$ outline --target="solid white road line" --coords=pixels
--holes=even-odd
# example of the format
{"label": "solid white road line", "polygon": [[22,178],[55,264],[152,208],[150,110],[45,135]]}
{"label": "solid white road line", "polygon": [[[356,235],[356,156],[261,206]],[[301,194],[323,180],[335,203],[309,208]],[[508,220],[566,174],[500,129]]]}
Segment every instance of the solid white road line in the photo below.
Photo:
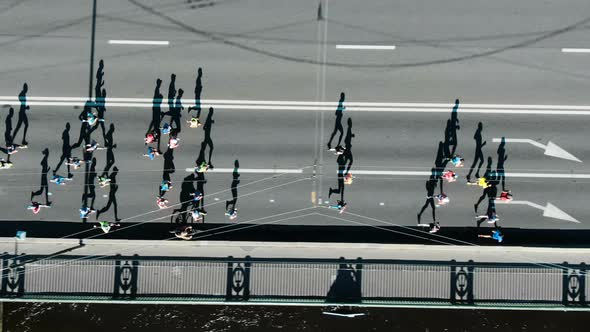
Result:
{"label": "solid white road line", "polygon": [[159,41],[139,40],[109,40],[108,42],[109,44],[128,45],[169,45],[169,41]]}
{"label": "solid white road line", "polygon": [[[254,169],[240,168],[239,171],[240,174],[245,173],[252,173],[273,174],[302,174],[304,170],[300,169]],[[233,173],[234,168],[215,168],[207,171],[207,173]],[[185,171],[188,172],[194,172],[194,168],[186,168]]]}
{"label": "solid white road line", "polygon": [[[268,100],[251,100],[229,99],[201,99],[200,103],[216,104],[261,105],[300,106],[325,106],[336,107],[339,102],[331,101],[326,102],[304,101]],[[559,110],[590,110],[590,105],[549,105],[527,104],[460,104],[459,109],[459,113],[463,112],[465,108],[488,109],[536,109]],[[388,102],[344,102],[345,106],[387,107],[429,108],[443,108],[447,111],[450,111],[454,104],[444,103],[410,103]],[[53,101],[57,102],[72,101],[77,101],[84,102],[89,98],[85,97],[61,97],[39,96],[27,96],[27,101]],[[111,102],[123,103],[127,102],[144,103],[152,104],[152,98],[114,98],[110,97],[106,99],[107,104]],[[17,96],[0,96],[0,102],[18,102]],[[186,103],[193,103],[196,101],[189,98],[182,100]],[[167,99],[163,98],[163,104],[167,103]]]}
{"label": "solid white road line", "polygon": [[[508,114],[563,115],[590,115],[590,105],[547,105],[481,104],[461,104],[459,113]],[[300,111],[331,111],[337,106],[336,102],[275,101],[269,100],[239,100],[217,99],[201,99],[201,107],[205,109],[211,107],[222,109],[240,109]],[[359,112],[402,112],[425,113],[449,113],[453,105],[441,103],[393,103],[371,102],[345,102],[346,111]],[[80,97],[38,97],[32,96],[27,98],[27,104],[34,106],[82,106],[88,98]],[[138,107],[143,108],[152,107],[152,98],[106,98],[107,107]],[[20,105],[18,99],[14,96],[0,96],[0,104]],[[184,99],[186,105],[194,104],[196,100]],[[168,108],[167,100],[162,100],[161,108]]]}
{"label": "solid white road line", "polygon": [[586,48],[563,48],[560,50],[564,53],[590,53],[590,49]]}
{"label": "solid white road line", "polygon": [[[561,179],[590,179],[590,174],[551,173],[525,173],[507,172],[504,176],[511,178],[528,178]],[[350,171],[354,175],[381,175],[404,176],[431,176],[431,171],[404,171],[358,170],[353,170]],[[302,174],[304,169],[252,169],[240,168],[238,173],[250,173],[273,174]],[[214,168],[206,173],[232,173],[234,169],[232,168]],[[186,168],[185,172],[194,172],[194,168]]]}
{"label": "solid white road line", "polygon": [[336,49],[342,49],[361,50],[395,50],[397,46],[393,45],[336,45]]}
{"label": "solid white road line", "polygon": [[[590,115],[590,110],[585,111],[579,110],[551,110],[511,109],[462,109],[461,114],[480,114],[495,115],[499,114],[512,115],[556,115],[560,116],[569,115],[585,116]],[[217,109],[246,110],[300,111],[333,111],[335,107],[309,106],[288,106],[246,105],[208,104],[201,102],[201,107],[205,110],[210,107]],[[449,110],[440,108],[412,108],[406,107],[402,108],[394,107],[354,107],[350,106],[346,108],[346,112],[369,112],[404,113],[440,113],[445,114],[450,112]],[[27,101],[27,105],[36,106],[83,106],[84,102],[66,101],[62,102],[44,101]],[[151,108],[153,103],[123,103],[107,102],[107,107],[122,107]],[[4,100],[0,100],[0,104],[8,104],[16,106],[20,103],[16,101]],[[162,103],[160,108],[164,109],[168,108],[167,103]],[[191,104],[185,102],[186,106]]]}

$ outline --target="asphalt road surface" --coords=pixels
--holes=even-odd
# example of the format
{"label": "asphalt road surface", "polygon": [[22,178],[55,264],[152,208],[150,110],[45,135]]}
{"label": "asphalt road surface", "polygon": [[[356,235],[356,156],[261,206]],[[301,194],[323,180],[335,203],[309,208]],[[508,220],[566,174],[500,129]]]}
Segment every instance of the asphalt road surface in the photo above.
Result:
{"label": "asphalt road surface", "polygon": [[[482,121],[483,158],[492,157],[492,169],[496,169],[498,145],[493,138],[529,139],[546,146],[551,140],[580,161],[544,155],[542,147],[527,143],[506,143],[506,185],[519,203],[497,206],[501,225],[528,228],[586,228],[590,220],[587,189],[589,180],[587,130],[590,106],[590,53],[562,53],[561,48],[589,47],[590,9],[585,1],[541,5],[535,2],[440,2],[429,1],[395,4],[385,1],[356,2],[350,1],[324,2],[319,22],[317,1],[170,1],[98,1],[94,71],[104,58],[104,87],[108,94],[105,127],[114,124],[113,142],[118,189],[116,196],[119,217],[125,221],[169,222],[171,210],[179,204],[182,184],[199,153],[205,131],[188,127],[186,108],[193,103],[197,67],[203,67],[201,100],[204,120],[209,105],[215,106],[211,131],[213,172],[206,173],[205,196],[206,222],[360,225],[416,225],[416,215],[427,199],[425,186],[456,97],[460,99],[457,153],[466,158],[466,167],[456,170],[460,179],[443,187],[452,202],[435,210],[442,227],[475,225],[473,206],[483,189],[465,185],[465,177],[474,158],[475,143],[473,135]],[[26,210],[31,192],[40,188],[42,149],[49,148],[48,164],[53,170],[60,158],[64,126],[69,121],[71,144],[77,141],[81,123],[77,117],[88,94],[91,5],[77,1],[61,1],[53,5],[34,0],[8,3],[0,7],[0,74],[0,95],[3,123],[11,103],[15,108],[13,127],[18,122],[18,95],[24,82],[28,83],[29,148],[11,156],[14,168],[0,170],[0,211],[4,220],[80,221],[78,214],[84,189],[84,166],[62,187],[49,182],[51,207],[35,215]],[[172,208],[159,211],[155,203],[164,164],[162,155],[151,161],[142,156],[146,149],[143,138],[151,118],[151,104],[156,78],[163,79],[160,91],[166,99],[171,72],[177,74],[176,87],[184,90],[180,147],[174,150],[172,188],[166,195]],[[345,186],[346,214],[325,207],[339,195],[328,198],[329,187],[337,187],[337,159],[326,147],[334,122],[340,91],[346,94],[343,129],[345,135],[349,117],[352,122],[353,184]],[[231,199],[232,168],[237,158],[241,171],[237,205],[238,218],[230,221],[225,215],[225,200]],[[109,40],[168,41],[168,45],[110,45]],[[396,50],[341,49],[336,45],[396,45]],[[96,188],[95,208],[103,208],[109,199],[109,188]],[[106,165],[106,151],[95,151],[98,175]],[[113,204],[99,219],[115,220]],[[321,106],[299,105],[295,102],[330,102]],[[91,135],[102,145],[101,128]],[[423,216],[423,222],[431,222],[430,207]],[[479,206],[480,215],[486,210],[486,199]],[[80,147],[71,153],[82,158]],[[116,98],[142,98],[135,102]],[[22,128],[14,142],[21,142]],[[58,174],[67,174],[63,165]],[[283,101],[281,106],[268,101]],[[165,99],[161,110],[167,111]]]}

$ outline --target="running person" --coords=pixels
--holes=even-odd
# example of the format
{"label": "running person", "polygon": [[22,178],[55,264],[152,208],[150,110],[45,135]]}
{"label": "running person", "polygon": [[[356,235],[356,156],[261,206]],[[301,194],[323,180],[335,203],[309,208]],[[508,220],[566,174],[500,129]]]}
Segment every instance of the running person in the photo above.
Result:
{"label": "running person", "polygon": [[501,228],[498,226],[497,225],[493,231],[492,229],[492,233],[491,235],[483,234],[478,234],[478,237],[481,238],[490,238],[495,240],[499,242],[497,243],[501,243],[503,240],[504,235],[501,232]]}
{"label": "running person", "polygon": [[119,227],[120,225],[119,223],[115,223],[106,221],[100,221],[99,220],[98,225],[94,225],[93,228],[98,228],[99,226],[104,233],[108,233],[112,227]]}
{"label": "running person", "polygon": [[27,206],[27,209],[32,211],[34,214],[38,214],[39,213],[41,208],[49,208],[51,207],[50,204],[43,204],[35,201],[31,201],[30,205]]}

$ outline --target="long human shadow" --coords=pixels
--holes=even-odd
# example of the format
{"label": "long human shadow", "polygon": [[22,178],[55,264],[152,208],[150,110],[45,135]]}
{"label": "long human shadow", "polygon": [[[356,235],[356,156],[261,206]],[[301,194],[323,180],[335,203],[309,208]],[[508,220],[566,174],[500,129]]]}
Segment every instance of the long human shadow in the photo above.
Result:
{"label": "long human shadow", "polygon": [[163,172],[162,179],[165,181],[171,181],[171,174],[175,173],[174,154],[174,149],[170,148],[168,148],[164,154],[163,157],[164,161],[163,166]]}
{"label": "long human shadow", "polygon": [[197,71],[197,77],[196,79],[194,92],[195,98],[195,106],[192,106],[187,109],[188,114],[189,113],[193,110],[197,110],[196,118],[200,118],[201,112],[201,105],[202,83],[202,69],[200,66]]}
{"label": "long human shadow", "polygon": [[344,185],[345,175],[347,160],[344,154],[342,154],[337,157],[337,189],[329,188],[329,193],[328,197],[330,198],[332,194],[340,194],[340,201],[344,203],[345,202],[344,197]]}
{"label": "long human shadow", "polygon": [[347,132],[344,139],[345,149],[343,153],[347,163],[347,167],[345,173],[346,176],[348,174],[350,170],[354,160],[353,155],[351,150],[352,146],[352,140],[355,136],[355,135],[352,131],[352,119],[348,117],[347,124]]}
{"label": "long human shadow", "polygon": [[351,303],[360,302],[362,298],[362,293],[361,289],[362,281],[362,264],[352,265],[354,264],[341,263],[339,266],[336,277],[331,286],[326,296],[326,301],[333,303]]}
{"label": "long human shadow", "polygon": [[337,108],[335,112],[335,125],[333,131],[330,136],[329,140],[327,144],[329,150],[332,149],[332,142],[337,132],[341,132],[340,133],[337,145],[338,146],[340,145],[343,137],[344,131],[342,124],[343,110],[344,112],[345,107],[343,104],[345,100],[345,93],[341,91],[339,102]]}
{"label": "long human shadow", "polygon": [[26,95],[28,91],[28,87],[27,83],[23,83],[23,87],[18,96],[19,101],[20,105],[18,116],[18,121],[16,126],[12,135],[12,140],[14,141],[22,125],[24,125],[24,129],[22,141],[22,145],[28,145],[28,142],[26,140],[27,133],[29,126],[28,118],[26,110],[29,110],[29,106],[27,104],[27,99]]}
{"label": "long human shadow", "polygon": [[95,95],[95,101],[94,105],[97,112],[98,124],[96,125],[101,127],[102,131],[104,145],[106,146],[105,131],[106,131],[104,121],[104,115],[106,111],[106,98],[107,96],[106,89],[104,89],[104,62],[101,58],[96,74]]}
{"label": "long human shadow", "polygon": [[505,137],[502,137],[501,140],[499,147],[498,145],[497,154],[497,162],[496,171],[498,178],[499,181],[501,181],[502,189],[504,191],[506,190],[505,185],[505,162],[508,158],[505,147],[506,143]]}
{"label": "long human shadow", "polygon": [[174,124],[174,129],[175,127],[179,133],[181,130],[181,120],[180,122],[182,108],[181,99],[183,95],[183,89],[176,90],[175,85],[176,75],[172,73],[171,77],[171,81],[169,85],[168,96],[168,102],[169,110],[161,114],[162,117],[166,116],[170,116],[170,125]]}
{"label": "long human shadow", "polygon": [[[447,121],[447,125],[445,131],[445,138],[446,150],[445,150],[447,158],[450,158],[455,155],[456,150],[458,145],[457,132],[460,128],[458,117],[459,99],[455,99],[455,104],[452,110],[450,119]],[[452,149],[449,148],[452,146]]]}
{"label": "long human shadow", "polygon": [[81,124],[78,141],[71,146],[72,149],[76,149],[82,145],[82,143],[87,144],[90,142],[90,135],[92,131],[88,123],[88,114],[91,114],[92,102],[87,100],[81,112],[78,116],[79,121],[80,120]]}
{"label": "long human shadow", "polygon": [[89,197],[91,199],[90,208],[92,210],[94,210],[94,205],[96,197],[96,191],[95,180],[97,177],[96,165],[97,163],[96,158],[92,158],[90,165],[86,183],[87,189],[86,197],[84,198],[86,202]]}
{"label": "long human shadow", "polygon": [[482,134],[483,126],[482,122],[478,122],[478,127],[473,137],[476,143],[474,159],[469,171],[466,177],[467,182],[470,182],[471,174],[472,174],[476,164],[479,162],[479,164],[475,173],[475,177],[479,179],[479,172],[484,162],[484,157],[482,148],[486,145],[486,141],[483,141]]}
{"label": "long human shadow", "polygon": [[[426,192],[426,199],[424,204],[421,209],[417,215],[417,220],[418,224],[421,224],[421,217],[423,213],[429,205],[431,206],[433,223],[436,223],[436,209],[434,201],[434,192],[437,186],[437,177],[431,174],[431,177],[427,180],[425,184]],[[432,174],[436,174],[436,168],[431,169]]]}
{"label": "long human shadow", "polygon": [[232,173],[232,180],[230,188],[232,195],[232,200],[226,200],[226,213],[231,217],[236,211],[236,206],[238,198],[238,194],[237,189],[240,182],[239,177],[240,177],[239,170],[240,165],[237,159],[234,162],[234,169]]}
{"label": "long human shadow", "polygon": [[106,177],[111,168],[115,163],[115,158],[113,149],[117,146],[114,142],[113,135],[115,130],[115,126],[112,122],[109,127],[109,130],[104,137],[106,150],[106,162],[105,167],[101,175],[102,176]]}
{"label": "long human shadow", "polygon": [[191,173],[183,179],[179,196],[180,202],[180,207],[172,211],[172,215],[171,220],[178,224],[187,222],[188,212],[193,202],[193,196],[195,193],[194,180],[195,182],[195,174]]}
{"label": "long human shadow", "polygon": [[152,119],[148,127],[146,132],[146,136],[151,133],[156,137],[157,143],[157,149],[158,153],[162,154],[160,146],[161,138],[161,132],[160,128],[161,120],[161,104],[163,100],[163,96],[160,91],[162,80],[158,78],[156,81],[156,86],[154,90],[152,105]]}
{"label": "long human shadow", "polygon": [[[71,123],[67,122],[64,130],[61,137],[62,139],[62,153],[59,161],[57,165],[53,170],[53,174],[56,175],[64,161],[68,161],[72,157],[71,152],[72,152],[72,148],[70,144],[70,124]],[[73,176],[69,163],[66,163],[68,175],[68,178],[71,178]]]}
{"label": "long human shadow", "polygon": [[121,220],[118,216],[118,207],[117,203],[116,194],[118,190],[118,186],[116,178],[118,173],[119,169],[115,166],[109,176],[110,183],[109,184],[109,192],[108,201],[106,205],[101,209],[97,211],[96,216],[97,221],[99,216],[110,209],[112,204],[114,208],[115,221],[119,221]]}
{"label": "long human shadow", "polygon": [[443,141],[439,141],[437,153],[435,160],[433,171],[430,175],[439,181],[440,193],[443,194],[444,192],[443,184],[444,182],[442,176],[447,165],[449,161],[445,154],[445,145]]}
{"label": "long human shadow", "polygon": [[34,197],[41,195],[45,192],[45,197],[46,205],[50,205],[52,203],[48,199],[49,192],[48,191],[48,181],[47,177],[51,167],[48,166],[48,161],[49,151],[46,147],[42,152],[43,158],[40,164],[41,166],[41,180],[40,189],[37,191],[32,191],[30,197],[31,203]]}
{"label": "long human shadow", "polygon": [[13,146],[12,131],[12,121],[14,114],[14,110],[11,106],[8,113],[8,114],[5,120],[5,134],[4,132],[6,147],[6,151],[2,150],[7,154],[7,162],[10,162],[10,158],[11,154],[9,154],[8,149]]}
{"label": "long human shadow", "polygon": [[202,146],[202,150],[208,146],[209,148],[208,166],[212,169],[213,165],[211,161],[212,155],[214,148],[213,141],[211,135],[212,125],[216,122],[213,120],[214,110],[211,106],[210,108],[207,117],[203,125],[204,135]]}

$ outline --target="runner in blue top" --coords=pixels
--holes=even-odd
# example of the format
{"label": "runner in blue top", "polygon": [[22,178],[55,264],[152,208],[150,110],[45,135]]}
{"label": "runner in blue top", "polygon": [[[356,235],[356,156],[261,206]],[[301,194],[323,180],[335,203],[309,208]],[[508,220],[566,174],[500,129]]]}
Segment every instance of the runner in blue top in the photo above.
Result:
{"label": "runner in blue top", "polygon": [[499,242],[497,243],[501,243],[503,240],[504,235],[501,232],[499,227],[495,227],[497,228],[491,232],[493,233],[490,235],[485,234],[485,235],[480,234],[478,237],[483,238],[491,238],[497,241]]}

